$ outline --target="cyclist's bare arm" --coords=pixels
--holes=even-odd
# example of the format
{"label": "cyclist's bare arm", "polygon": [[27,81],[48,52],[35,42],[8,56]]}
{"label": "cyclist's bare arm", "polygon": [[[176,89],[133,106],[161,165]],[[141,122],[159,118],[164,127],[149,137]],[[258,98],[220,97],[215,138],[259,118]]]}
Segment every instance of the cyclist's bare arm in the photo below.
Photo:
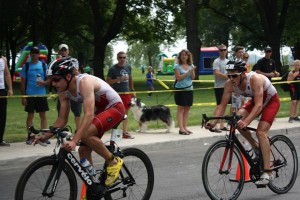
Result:
{"label": "cyclist's bare arm", "polygon": [[[225,113],[228,102],[230,101],[233,90],[233,86],[229,79],[225,84],[224,87],[224,91],[220,105],[217,106],[214,112],[214,116],[223,116]],[[210,129],[210,128],[214,128],[218,121],[219,120],[213,120],[210,122],[206,123],[205,128]]]}
{"label": "cyclist's bare arm", "polygon": [[[69,112],[70,108],[70,104],[69,99],[64,92],[60,92],[58,95],[60,103],[60,110],[58,118],[56,120],[52,126],[55,127],[62,128],[66,126],[68,121]],[[48,139],[52,137],[53,137],[54,134],[50,132],[45,132],[45,133],[36,137],[33,144],[37,144],[39,140],[40,141],[44,142]]]}

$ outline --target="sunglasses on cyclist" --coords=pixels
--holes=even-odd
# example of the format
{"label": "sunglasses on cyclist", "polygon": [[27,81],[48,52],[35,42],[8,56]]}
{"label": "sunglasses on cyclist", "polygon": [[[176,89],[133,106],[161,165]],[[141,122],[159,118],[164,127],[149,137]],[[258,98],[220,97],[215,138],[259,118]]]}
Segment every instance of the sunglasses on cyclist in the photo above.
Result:
{"label": "sunglasses on cyclist", "polygon": [[237,74],[232,74],[228,75],[230,74],[227,75],[229,79],[234,79],[238,77],[241,73],[235,73]]}
{"label": "sunglasses on cyclist", "polygon": [[60,77],[54,77],[50,79],[52,80],[51,81],[55,83],[59,82],[62,78]]}

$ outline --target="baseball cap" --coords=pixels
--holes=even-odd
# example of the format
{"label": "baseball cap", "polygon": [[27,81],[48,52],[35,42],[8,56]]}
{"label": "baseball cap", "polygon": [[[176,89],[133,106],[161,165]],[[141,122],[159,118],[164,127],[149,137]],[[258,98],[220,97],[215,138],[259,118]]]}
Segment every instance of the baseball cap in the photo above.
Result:
{"label": "baseball cap", "polygon": [[35,46],[31,48],[30,51],[32,53],[37,53],[37,55],[40,51],[38,47],[36,46]]}
{"label": "baseball cap", "polygon": [[68,45],[64,44],[60,44],[59,46],[59,50],[61,50],[63,48],[67,49],[68,51],[68,48],[69,50]]}
{"label": "baseball cap", "polygon": [[272,48],[269,46],[268,46],[264,48],[264,51],[272,51]]}

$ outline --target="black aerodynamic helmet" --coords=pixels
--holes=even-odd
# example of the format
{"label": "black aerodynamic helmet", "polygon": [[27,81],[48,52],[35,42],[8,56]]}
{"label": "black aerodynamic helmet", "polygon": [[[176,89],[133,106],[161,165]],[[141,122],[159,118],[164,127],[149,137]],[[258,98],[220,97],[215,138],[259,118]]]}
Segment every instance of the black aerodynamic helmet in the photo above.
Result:
{"label": "black aerodynamic helmet", "polygon": [[78,68],[79,64],[77,59],[69,56],[70,57],[64,57],[60,59],[54,60],[50,63],[47,72],[47,76],[58,75],[64,77],[69,73],[72,75],[74,75],[74,72],[75,68]]}
{"label": "black aerodynamic helmet", "polygon": [[246,66],[246,62],[242,61],[238,60],[240,61],[228,61],[228,63],[227,63],[225,68],[227,71],[234,70],[238,70],[240,72],[246,71],[247,70]]}

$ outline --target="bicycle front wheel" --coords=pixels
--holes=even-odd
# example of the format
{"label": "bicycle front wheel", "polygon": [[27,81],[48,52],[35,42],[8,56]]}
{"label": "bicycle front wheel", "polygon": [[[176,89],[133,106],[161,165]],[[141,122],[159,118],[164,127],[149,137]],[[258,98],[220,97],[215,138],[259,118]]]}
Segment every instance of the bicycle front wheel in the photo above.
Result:
{"label": "bicycle front wheel", "polygon": [[[75,200],[77,197],[77,182],[74,173],[69,165],[67,164],[64,165],[58,182],[54,183],[54,178],[57,171],[58,162],[56,158],[52,156],[41,158],[35,161],[27,167],[21,176],[18,182],[15,193],[15,200],[22,200],[45,199],[56,199]],[[48,180],[50,184],[46,183]],[[53,194],[52,190],[55,190]],[[48,185],[48,187],[45,186]]]}
{"label": "bicycle front wheel", "polygon": [[207,151],[203,160],[202,169],[202,179],[205,190],[209,197],[214,200],[233,200],[237,199],[242,191],[244,184],[245,179],[244,175],[244,164],[240,153],[236,146],[234,147],[232,152],[226,140],[222,140],[213,144]]}
{"label": "bicycle front wheel", "polygon": [[270,159],[270,164],[272,171],[273,169],[273,174],[274,180],[267,185],[272,191],[276,193],[281,194],[288,192],[293,186],[296,180],[298,172],[298,162],[297,153],[295,148],[293,144],[289,138],[283,135],[277,135],[272,137],[270,143],[271,150]]}
{"label": "bicycle front wheel", "polygon": [[119,178],[114,185],[108,189],[112,192],[108,192],[103,199],[107,200],[119,199],[149,200],[153,191],[154,181],[154,172],[152,164],[148,156],[142,151],[138,149],[134,148],[129,148],[122,150],[124,157],[123,156],[124,163],[120,173]]}

